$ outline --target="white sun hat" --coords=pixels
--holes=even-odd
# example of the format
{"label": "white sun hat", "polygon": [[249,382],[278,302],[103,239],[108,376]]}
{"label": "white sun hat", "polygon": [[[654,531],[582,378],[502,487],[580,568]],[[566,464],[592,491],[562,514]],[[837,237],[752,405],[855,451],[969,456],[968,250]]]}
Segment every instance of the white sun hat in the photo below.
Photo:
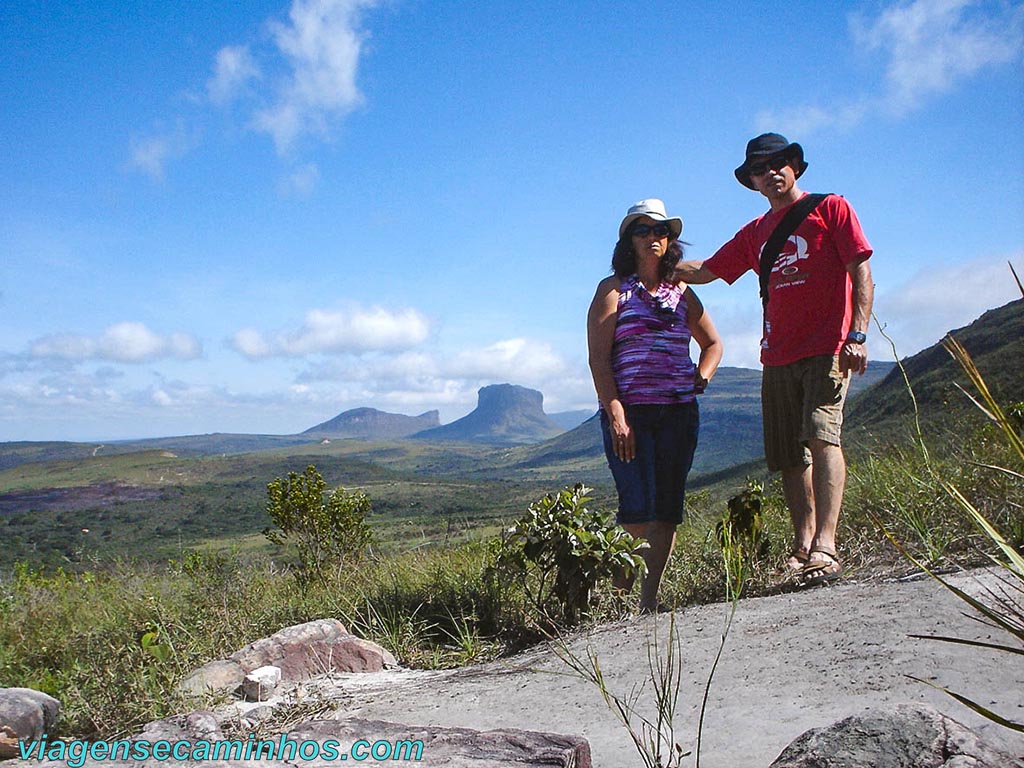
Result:
{"label": "white sun hat", "polygon": [[668,223],[670,229],[671,238],[676,239],[680,237],[683,227],[683,222],[680,217],[667,217],[664,201],[656,198],[649,198],[637,202],[630,207],[619,228],[619,239],[622,239],[634,220],[642,216],[646,216],[656,221]]}

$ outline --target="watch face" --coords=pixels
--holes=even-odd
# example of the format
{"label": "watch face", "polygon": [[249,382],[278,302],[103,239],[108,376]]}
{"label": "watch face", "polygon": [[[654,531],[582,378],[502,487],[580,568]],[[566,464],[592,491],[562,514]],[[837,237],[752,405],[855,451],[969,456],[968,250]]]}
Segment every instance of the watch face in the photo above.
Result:
{"label": "watch face", "polygon": [[847,337],[847,341],[853,343],[862,344],[866,342],[866,334],[859,332],[850,332]]}

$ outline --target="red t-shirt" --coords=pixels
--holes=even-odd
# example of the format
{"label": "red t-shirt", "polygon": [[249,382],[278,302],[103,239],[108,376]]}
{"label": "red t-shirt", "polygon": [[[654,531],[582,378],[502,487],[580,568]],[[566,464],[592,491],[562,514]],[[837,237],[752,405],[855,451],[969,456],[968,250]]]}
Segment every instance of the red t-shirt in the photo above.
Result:
{"label": "red t-shirt", "polygon": [[[804,219],[782,248],[769,280],[769,300],[762,341],[761,363],[765,365],[785,365],[813,355],[838,354],[848,333],[852,314],[852,286],[847,266],[871,256],[873,251],[850,204],[841,196],[831,195]],[[704,263],[715,275],[731,284],[749,269],[759,273],[760,253],[771,233],[788,211],[788,207],[776,212],[770,211],[749,223]]]}

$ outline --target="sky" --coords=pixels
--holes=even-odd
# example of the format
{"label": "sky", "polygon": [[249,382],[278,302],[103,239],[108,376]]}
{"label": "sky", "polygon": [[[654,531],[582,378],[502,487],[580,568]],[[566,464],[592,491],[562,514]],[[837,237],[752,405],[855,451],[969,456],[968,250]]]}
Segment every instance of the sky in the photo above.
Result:
{"label": "sky", "polygon": [[[0,439],[93,441],[220,432],[294,434],[355,406],[413,415],[436,408],[446,423],[473,410],[480,386],[508,382],[540,390],[549,413],[597,406],[586,360],[585,316],[596,285],[607,274],[619,222],[633,201],[658,196],[684,221],[688,258],[705,259],[767,205],[732,177],[749,138],[768,130],[802,143],[809,166],[801,188],[842,194],[852,203],[874,248],[875,315],[903,358],[1019,295],[1007,263],[1024,276],[1024,2],[925,0],[761,3],[360,0],[208,0],[203,3],[6,0],[0,12]],[[757,367],[760,314],[756,277],[749,273],[730,287],[720,281],[697,289],[726,342],[723,365]],[[893,360],[893,350],[873,324],[869,338],[870,359]]]}

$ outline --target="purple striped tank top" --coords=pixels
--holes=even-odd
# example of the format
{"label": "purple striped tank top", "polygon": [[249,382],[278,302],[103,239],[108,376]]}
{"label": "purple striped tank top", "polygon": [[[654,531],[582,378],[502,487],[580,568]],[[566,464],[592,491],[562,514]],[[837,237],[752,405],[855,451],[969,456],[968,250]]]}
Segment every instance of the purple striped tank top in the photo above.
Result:
{"label": "purple striped tank top", "polygon": [[695,367],[688,352],[691,336],[687,315],[687,305],[683,290],[678,285],[662,282],[652,295],[635,274],[621,282],[612,355],[612,368],[620,399],[625,404],[668,404],[694,401]]}

